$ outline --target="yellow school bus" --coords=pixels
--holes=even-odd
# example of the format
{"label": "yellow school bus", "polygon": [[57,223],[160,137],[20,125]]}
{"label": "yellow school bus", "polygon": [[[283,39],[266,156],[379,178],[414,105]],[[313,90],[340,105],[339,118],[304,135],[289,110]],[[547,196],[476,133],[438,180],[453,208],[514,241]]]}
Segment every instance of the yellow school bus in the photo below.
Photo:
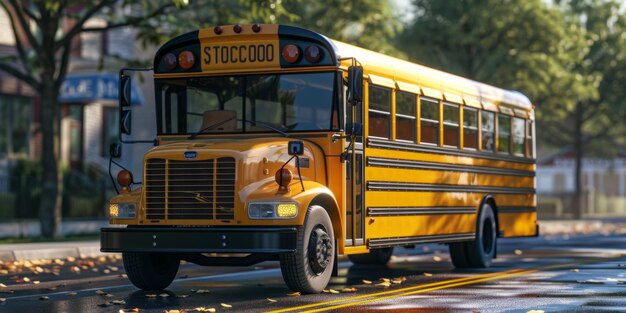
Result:
{"label": "yellow school bus", "polygon": [[[337,265],[337,255],[345,255],[356,264],[386,264],[395,248],[425,243],[449,244],[452,263],[457,267],[488,267],[496,256],[496,238],[537,236],[535,181],[535,137],[533,105],[522,93],[501,89],[333,40],[315,32],[291,26],[257,24],[220,26],[194,31],[172,39],[159,49],[153,62],[157,134],[154,147],[145,154],[141,185],[124,169],[116,176],[122,192],[110,200],[109,211],[112,227],[101,229],[101,251],[122,253],[129,280],[139,288],[149,290],[164,289],[174,280],[181,260],[203,265],[248,265],[267,260],[279,260],[283,277],[290,290],[316,294],[326,287]],[[129,143],[131,119],[129,70],[120,71],[120,141]],[[115,145],[111,156],[119,156]]]}

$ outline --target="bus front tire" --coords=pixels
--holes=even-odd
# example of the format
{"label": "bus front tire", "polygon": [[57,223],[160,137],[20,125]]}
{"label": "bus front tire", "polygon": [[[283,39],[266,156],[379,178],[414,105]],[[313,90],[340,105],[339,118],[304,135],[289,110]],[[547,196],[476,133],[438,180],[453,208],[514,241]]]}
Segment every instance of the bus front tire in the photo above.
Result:
{"label": "bus front tire", "polygon": [[297,246],[295,254],[286,254],[280,255],[280,263],[282,275],[285,282],[290,289],[294,291],[309,294],[319,293],[326,288],[331,277],[335,260],[335,249],[334,245],[335,241],[330,217],[324,208],[316,205],[309,207],[303,228],[299,228]]}
{"label": "bus front tire", "polygon": [[127,276],[132,283],[137,287],[143,290],[162,290],[169,286],[174,279],[178,271],[180,261],[178,257],[172,254],[160,253],[145,253],[123,252],[123,262]]}
{"label": "bus front tire", "polygon": [[495,255],[497,240],[497,229],[494,211],[490,204],[484,203],[479,214],[475,240],[467,242],[457,243],[452,243],[449,245],[452,262],[455,267],[460,268],[486,268],[490,266]]}
{"label": "bus front tire", "polygon": [[361,254],[348,255],[349,260],[354,264],[363,265],[384,265],[388,263],[393,253],[393,246],[388,248],[372,249],[369,253]]}

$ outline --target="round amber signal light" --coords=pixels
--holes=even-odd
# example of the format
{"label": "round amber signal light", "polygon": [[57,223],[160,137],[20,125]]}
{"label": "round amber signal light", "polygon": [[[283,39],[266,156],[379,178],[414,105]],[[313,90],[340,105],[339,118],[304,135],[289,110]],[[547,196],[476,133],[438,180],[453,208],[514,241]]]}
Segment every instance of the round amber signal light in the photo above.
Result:
{"label": "round amber signal light", "polygon": [[277,171],[275,175],[275,180],[281,190],[286,190],[293,177],[293,176],[290,170],[285,168],[282,168]]}
{"label": "round amber signal light", "polygon": [[190,51],[186,50],[181,52],[178,57],[178,61],[182,69],[190,69],[195,63],[195,58],[194,54]]}
{"label": "round amber signal light", "polygon": [[282,55],[283,59],[289,63],[294,63],[298,61],[300,57],[300,49],[297,45],[291,44],[287,44],[289,45],[285,45],[282,49]]}
{"label": "round amber signal light", "polygon": [[131,172],[127,170],[122,170],[118,173],[117,178],[117,180],[119,184],[123,187],[128,187],[132,184],[133,180],[133,177]]}

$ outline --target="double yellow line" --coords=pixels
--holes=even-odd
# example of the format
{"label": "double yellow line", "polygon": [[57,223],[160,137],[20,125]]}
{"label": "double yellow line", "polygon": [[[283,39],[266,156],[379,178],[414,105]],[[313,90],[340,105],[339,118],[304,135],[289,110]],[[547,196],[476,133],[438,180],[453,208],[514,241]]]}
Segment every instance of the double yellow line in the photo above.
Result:
{"label": "double yellow line", "polygon": [[268,313],[280,313],[297,311],[313,313],[360,305],[373,302],[412,295],[437,290],[457,287],[489,281],[498,280],[534,273],[543,270],[563,268],[571,266],[623,258],[624,254],[619,256],[608,258],[594,258],[586,259],[576,262],[571,262],[524,269],[514,269],[505,271],[489,273],[467,277],[453,279],[408,287],[351,297],[287,308],[271,311]]}

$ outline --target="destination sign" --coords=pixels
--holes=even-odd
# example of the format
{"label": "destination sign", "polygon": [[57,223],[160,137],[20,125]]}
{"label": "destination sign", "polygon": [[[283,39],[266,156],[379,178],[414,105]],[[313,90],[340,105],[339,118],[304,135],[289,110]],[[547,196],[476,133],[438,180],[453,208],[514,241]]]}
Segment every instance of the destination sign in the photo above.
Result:
{"label": "destination sign", "polygon": [[201,63],[203,71],[237,69],[279,67],[279,47],[277,39],[261,42],[202,42],[202,54]]}

